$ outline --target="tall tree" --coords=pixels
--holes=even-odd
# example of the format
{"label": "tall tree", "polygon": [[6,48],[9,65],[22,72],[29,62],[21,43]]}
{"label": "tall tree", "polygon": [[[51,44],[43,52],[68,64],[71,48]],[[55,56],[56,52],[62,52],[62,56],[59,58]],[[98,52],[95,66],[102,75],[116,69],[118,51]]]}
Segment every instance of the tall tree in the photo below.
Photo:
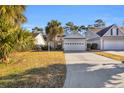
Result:
{"label": "tall tree", "polygon": [[67,32],[73,32],[71,31],[75,32],[79,30],[78,29],[79,27],[75,25],[74,24],[73,22],[69,22],[65,24],[67,25],[64,27]]}
{"label": "tall tree", "polygon": [[94,25],[89,25],[86,27],[88,31],[89,28],[90,29],[95,28]]}
{"label": "tall tree", "polygon": [[50,50],[49,47],[49,43],[50,41],[54,41],[54,49],[55,47],[55,38],[58,34],[62,34],[64,31],[63,32],[63,27],[62,27],[60,22],[56,20],[50,20],[52,21],[48,22],[47,27],[46,25],[45,30],[47,35],[48,49],[49,50]]}
{"label": "tall tree", "polygon": [[83,25],[79,26],[79,30],[78,28],[79,31],[86,30],[87,30],[87,27]]}
{"label": "tall tree", "polygon": [[35,32],[39,32],[43,33],[43,28],[39,27],[35,27],[31,30],[35,33]]}
{"label": "tall tree", "polygon": [[84,25],[80,25],[82,26],[79,26],[78,32],[80,32],[84,37],[86,35],[86,31],[89,29]]}
{"label": "tall tree", "polygon": [[21,23],[22,25],[25,21],[26,23],[26,18],[23,13],[24,13],[25,9],[25,6],[21,5],[22,6],[10,5],[6,6],[2,5],[1,7],[0,5],[0,58],[2,61],[3,62],[7,62],[9,61],[8,58],[10,51],[11,53],[14,48],[16,44],[16,42],[18,39],[15,34],[16,34],[19,29],[21,29]]}
{"label": "tall tree", "polygon": [[84,33],[86,29],[87,28],[83,25],[80,26],[76,25],[72,22],[70,22],[66,23],[66,26],[64,28],[64,29],[67,33],[72,32],[79,32]]}
{"label": "tall tree", "polygon": [[104,28],[105,26],[105,22],[101,19],[97,19],[95,22],[94,27],[100,28]]}
{"label": "tall tree", "polygon": [[26,8],[24,5],[1,5],[0,8],[0,18],[1,18],[7,22],[7,23],[11,23],[16,26],[19,25],[19,27],[22,23],[26,22],[27,19],[26,18],[23,14]]}

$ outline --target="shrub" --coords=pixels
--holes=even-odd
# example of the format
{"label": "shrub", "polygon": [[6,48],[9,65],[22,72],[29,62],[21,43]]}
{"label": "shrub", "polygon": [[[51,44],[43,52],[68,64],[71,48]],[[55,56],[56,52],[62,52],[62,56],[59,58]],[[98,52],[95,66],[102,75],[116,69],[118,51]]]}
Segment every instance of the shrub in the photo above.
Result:
{"label": "shrub", "polygon": [[42,46],[40,45],[35,45],[34,50],[39,51],[43,50],[42,49]]}
{"label": "shrub", "polygon": [[56,51],[57,50],[62,50],[62,45],[57,45]]}
{"label": "shrub", "polygon": [[90,50],[91,48],[91,44],[89,43],[87,43],[87,50]]}
{"label": "shrub", "polygon": [[48,50],[48,46],[46,45],[44,46],[42,46],[42,50]]}
{"label": "shrub", "polygon": [[17,51],[27,51],[32,50],[35,44],[34,42],[35,40],[32,34],[33,33],[31,33],[27,30],[19,29],[21,30],[16,31],[15,37],[17,38],[16,44],[14,45],[14,49]]}
{"label": "shrub", "polygon": [[98,44],[96,43],[92,43],[91,48],[91,49],[95,49],[96,50],[98,46]]}

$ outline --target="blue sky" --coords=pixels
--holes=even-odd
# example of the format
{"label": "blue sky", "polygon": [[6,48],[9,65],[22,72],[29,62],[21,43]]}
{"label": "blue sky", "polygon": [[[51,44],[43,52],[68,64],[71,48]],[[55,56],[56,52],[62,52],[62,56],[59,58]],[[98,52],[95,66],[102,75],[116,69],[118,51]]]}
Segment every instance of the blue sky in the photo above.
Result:
{"label": "blue sky", "polygon": [[76,5],[72,6],[72,5],[63,6],[59,5],[57,6],[47,5],[49,6],[43,5],[45,6],[41,5],[39,6],[37,5],[29,5],[26,10],[25,12],[25,16],[26,16],[28,20],[23,26],[23,27],[28,29],[30,30],[34,27],[36,26],[41,27],[45,27],[47,24],[47,22],[54,19],[60,21],[64,27],[65,23],[66,23],[70,21],[76,24],[77,25],[85,25],[94,24],[94,21],[97,19],[101,19],[105,21],[107,25],[115,24],[119,25],[123,25],[122,24],[124,20],[124,6],[109,6],[93,5],[95,6],[88,5],[90,6],[84,5]]}

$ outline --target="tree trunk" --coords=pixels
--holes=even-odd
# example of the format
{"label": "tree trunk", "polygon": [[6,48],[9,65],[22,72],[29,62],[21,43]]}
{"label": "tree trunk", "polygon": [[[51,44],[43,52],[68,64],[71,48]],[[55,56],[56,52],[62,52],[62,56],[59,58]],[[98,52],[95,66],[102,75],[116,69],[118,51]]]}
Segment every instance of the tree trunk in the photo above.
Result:
{"label": "tree trunk", "polygon": [[55,46],[55,36],[54,39],[54,51],[56,47]]}
{"label": "tree trunk", "polygon": [[49,45],[50,41],[47,36],[47,41],[48,51],[50,51],[50,43]]}
{"label": "tree trunk", "polygon": [[50,51],[50,42],[48,42],[48,51]]}

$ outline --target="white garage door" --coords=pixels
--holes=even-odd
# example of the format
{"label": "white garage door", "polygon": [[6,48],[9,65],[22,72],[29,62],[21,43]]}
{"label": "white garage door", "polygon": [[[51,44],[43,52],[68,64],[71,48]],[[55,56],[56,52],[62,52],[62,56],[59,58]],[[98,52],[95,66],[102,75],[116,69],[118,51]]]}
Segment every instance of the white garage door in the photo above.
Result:
{"label": "white garage door", "polygon": [[124,40],[105,40],[104,43],[104,50],[124,50]]}
{"label": "white garage door", "polygon": [[80,40],[74,41],[76,40],[68,39],[70,40],[65,40],[64,45],[64,50],[67,51],[82,51],[86,50],[86,45],[84,40]]}

